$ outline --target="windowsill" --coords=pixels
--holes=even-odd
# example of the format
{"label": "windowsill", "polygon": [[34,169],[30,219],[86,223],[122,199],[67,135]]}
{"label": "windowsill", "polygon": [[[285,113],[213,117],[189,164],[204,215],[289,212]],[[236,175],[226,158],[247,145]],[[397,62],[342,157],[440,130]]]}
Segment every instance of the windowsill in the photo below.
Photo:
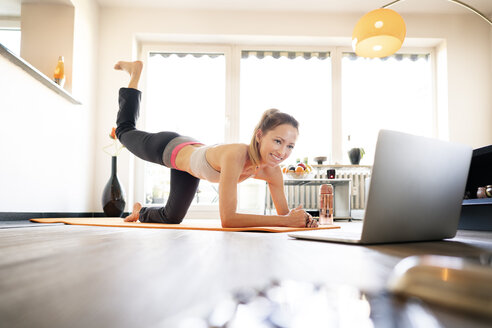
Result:
{"label": "windowsill", "polygon": [[75,99],[72,95],[35,68],[30,64],[10,51],[9,49],[5,47],[0,43],[0,54],[7,58],[9,61],[23,69],[26,72],[44,85],[64,98],[74,104],[81,104],[81,102]]}
{"label": "windowsill", "polygon": [[372,165],[354,165],[336,164],[331,165],[329,164],[312,164],[311,166],[314,168],[372,168]]}

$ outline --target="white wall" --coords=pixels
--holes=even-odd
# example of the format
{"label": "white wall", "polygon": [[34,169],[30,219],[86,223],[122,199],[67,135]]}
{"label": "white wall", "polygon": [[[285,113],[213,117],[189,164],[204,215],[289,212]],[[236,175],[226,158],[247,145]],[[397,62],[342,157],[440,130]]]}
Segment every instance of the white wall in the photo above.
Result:
{"label": "white wall", "polygon": [[99,82],[99,66],[98,55],[99,33],[99,6],[95,0],[71,0],[75,7],[74,22],[74,41],[72,93],[76,98],[81,100],[86,111],[84,118],[80,123],[83,128],[81,135],[85,143],[85,147],[83,153],[86,173],[85,178],[90,184],[90,190],[88,190],[84,202],[85,211],[96,212],[101,212],[100,199],[94,197],[95,191],[94,176],[97,165],[95,161],[95,154],[100,150],[95,148],[96,123],[97,117],[96,113]]}
{"label": "white wall", "polygon": [[492,144],[492,130],[488,127],[492,121],[492,107],[490,91],[492,87],[490,37],[491,29],[489,25],[476,15],[458,15],[440,16],[437,20],[431,16],[415,16],[405,17],[409,36],[418,38],[433,37],[446,39],[448,89],[447,94],[449,130],[448,134],[451,141],[461,142],[476,147]]}
{"label": "white wall", "polygon": [[[135,41],[142,36],[176,41],[188,39],[199,41],[249,38],[258,36],[272,40],[276,39],[285,42],[293,38],[313,44],[325,44],[329,38],[349,45],[352,29],[361,15],[334,15],[318,13],[280,13],[160,10],[113,8],[101,8],[100,40],[99,45],[100,82],[97,120],[97,148],[101,147],[108,141],[104,138],[110,127],[114,125],[117,109],[117,89],[127,83],[127,77],[121,72],[112,71],[112,65],[119,60],[131,60],[136,58]],[[449,136],[450,140],[465,143],[475,147],[492,144],[492,130],[489,126],[492,119],[490,90],[492,86],[491,77],[491,62],[490,27],[475,15],[464,14],[435,16],[423,15],[403,15],[407,25],[407,43],[416,46],[420,38],[445,39],[447,59],[448,79],[447,89],[448,117],[444,125],[449,131],[442,131],[441,136]],[[96,165],[102,170],[97,170],[95,176],[96,190],[100,192],[109,173],[108,160],[100,151],[96,156]],[[128,186],[132,181],[129,156],[125,153],[119,161],[119,175],[124,185]],[[95,198],[100,195],[96,191]]]}
{"label": "white wall", "polygon": [[[83,211],[89,207],[89,193],[92,188],[87,169],[89,162],[84,158],[88,153],[83,122],[86,122],[87,107],[74,105],[49,89],[24,71],[10,62],[4,57],[0,55],[0,70],[8,79],[0,78],[0,86],[2,93],[0,100],[0,108],[2,124],[0,131],[0,151],[1,155],[0,168],[0,212],[32,212]],[[85,138],[78,138],[79,134]]]}
{"label": "white wall", "polygon": [[97,58],[98,8],[92,0],[73,0],[75,7],[73,28],[76,41],[73,45],[74,52],[73,61],[75,65],[73,72],[73,94],[83,105],[73,105],[0,55],[0,88],[2,92],[0,99],[0,111],[2,126],[0,130],[0,212],[87,212],[95,210],[93,177],[94,171],[94,134],[93,130],[97,81]]}

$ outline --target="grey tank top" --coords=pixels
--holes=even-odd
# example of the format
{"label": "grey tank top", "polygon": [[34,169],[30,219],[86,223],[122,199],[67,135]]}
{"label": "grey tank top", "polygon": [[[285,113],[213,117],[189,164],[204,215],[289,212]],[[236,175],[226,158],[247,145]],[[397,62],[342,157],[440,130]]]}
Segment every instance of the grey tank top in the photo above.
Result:
{"label": "grey tank top", "polygon": [[191,154],[190,159],[190,168],[194,175],[199,178],[205,180],[216,183],[218,183],[220,179],[220,172],[214,169],[206,159],[206,151],[210,148],[214,146],[212,145],[198,148]]}

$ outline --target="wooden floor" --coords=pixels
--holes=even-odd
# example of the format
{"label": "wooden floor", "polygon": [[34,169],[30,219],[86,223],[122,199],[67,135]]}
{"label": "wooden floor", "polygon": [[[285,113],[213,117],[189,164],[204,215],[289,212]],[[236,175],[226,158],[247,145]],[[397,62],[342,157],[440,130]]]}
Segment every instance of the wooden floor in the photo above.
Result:
{"label": "wooden floor", "polygon": [[[223,232],[87,227],[79,226],[52,225],[48,226],[31,226],[0,229],[0,327],[178,327],[184,318],[203,318],[226,296],[241,287],[263,288],[273,280],[291,280],[330,285],[350,285],[368,293],[378,293],[383,290],[393,267],[403,258],[410,255],[431,254],[476,257],[485,252],[492,252],[492,233],[460,231],[455,239],[447,241],[371,246],[357,246],[329,243],[295,240],[282,233]],[[486,323],[478,319],[443,309],[431,307],[433,312],[444,327],[487,327]],[[357,228],[360,222],[341,223],[345,229]]]}

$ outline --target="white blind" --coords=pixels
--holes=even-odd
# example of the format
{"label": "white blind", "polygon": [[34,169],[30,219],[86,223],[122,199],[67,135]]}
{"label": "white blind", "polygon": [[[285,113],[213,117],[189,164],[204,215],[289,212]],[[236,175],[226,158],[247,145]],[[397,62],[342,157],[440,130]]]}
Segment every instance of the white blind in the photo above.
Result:
{"label": "white blind", "polygon": [[204,56],[211,58],[217,58],[221,56],[223,56],[223,54],[217,53],[180,53],[172,52],[174,53],[158,52],[152,52],[148,55],[151,57],[160,56],[164,58],[168,58],[173,55],[179,58],[183,58],[189,56],[191,56],[195,58],[200,58]]}
{"label": "white blind", "polygon": [[[393,55],[381,58],[365,58],[363,59],[370,60],[377,60],[386,61],[391,58],[392,59],[394,59],[398,61],[407,60],[413,61],[422,60],[428,61],[429,59],[429,54],[395,54]],[[345,52],[344,54],[343,52],[343,57],[352,60],[362,59],[362,57],[357,56],[355,53],[351,52]]]}
{"label": "white blind", "polygon": [[259,51],[255,50],[253,51],[247,50],[242,52],[241,56],[244,59],[251,57],[255,57],[259,59],[262,59],[266,57],[272,57],[276,59],[283,57],[293,59],[301,57],[307,60],[307,59],[316,58],[322,60],[330,57],[330,52],[306,52],[284,51]]}

